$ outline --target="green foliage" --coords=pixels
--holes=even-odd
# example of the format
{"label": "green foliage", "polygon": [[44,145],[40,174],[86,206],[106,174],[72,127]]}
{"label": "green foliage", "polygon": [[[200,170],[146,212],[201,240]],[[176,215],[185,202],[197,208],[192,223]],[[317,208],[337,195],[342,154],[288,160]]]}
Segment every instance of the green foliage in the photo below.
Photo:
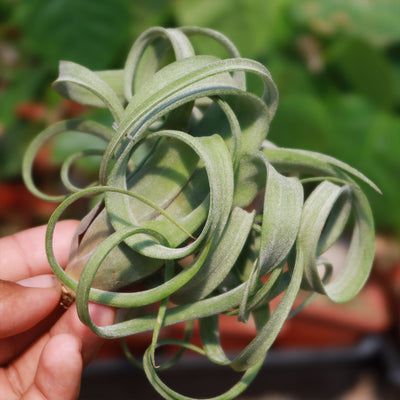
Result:
{"label": "green foliage", "polygon": [[[19,121],[16,117],[16,108],[20,103],[24,103],[35,95],[46,83],[46,69],[39,67],[35,69],[29,68],[22,68],[15,72],[12,78],[10,86],[1,91],[0,90],[0,179],[14,178],[20,171],[23,152],[31,135],[30,131],[34,128],[28,125],[25,121]],[[3,127],[3,134],[1,131]]]}
{"label": "green foliage", "polygon": [[15,20],[23,32],[23,45],[37,56],[41,57],[46,64],[57,65],[60,58],[81,63],[95,69],[101,69],[119,59],[123,47],[130,36],[130,30],[131,22],[129,0],[87,0],[83,1],[77,0],[33,0],[28,2],[22,7],[17,9]]}
{"label": "green foliage", "polygon": [[[249,57],[261,57],[272,49],[283,43],[290,38],[290,27],[286,19],[288,0],[261,1],[257,0],[220,0],[216,1],[212,0],[199,1],[193,0],[182,0],[174,2],[173,8],[177,25],[192,25],[213,28],[219,30],[228,36],[236,45],[241,53]],[[209,45],[208,41],[205,45]]]}
{"label": "green foliage", "polygon": [[319,0],[299,0],[293,2],[292,13],[296,21],[309,27],[316,33],[332,37],[343,34],[360,38],[367,42],[385,46],[393,43],[397,43],[400,39],[400,27],[398,21],[398,16],[400,13],[400,3],[396,0],[367,0],[359,1],[337,0],[317,1]]}
{"label": "green foliage", "polygon": [[369,101],[381,107],[391,109],[394,105],[397,97],[395,72],[393,67],[387,58],[377,49],[368,43],[358,39],[339,40],[330,48],[327,57],[327,66],[335,71],[335,73],[342,77],[346,84],[354,91],[365,97]]}
{"label": "green foliage", "polygon": [[316,97],[308,94],[293,93],[281,98],[279,107],[271,128],[271,137],[281,145],[285,147],[291,147],[307,149],[315,151],[319,151],[328,152],[330,141],[333,134],[332,126],[328,123],[331,117],[330,112],[326,104]]}

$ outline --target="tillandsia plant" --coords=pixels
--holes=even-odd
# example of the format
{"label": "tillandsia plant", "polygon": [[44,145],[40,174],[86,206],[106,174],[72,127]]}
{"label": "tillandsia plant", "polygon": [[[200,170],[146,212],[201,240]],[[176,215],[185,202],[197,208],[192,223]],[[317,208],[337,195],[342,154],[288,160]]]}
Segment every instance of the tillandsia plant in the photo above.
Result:
{"label": "tillandsia plant", "polygon": [[[108,108],[114,121],[109,127],[96,122],[76,119],[57,122],[39,134],[27,150],[23,164],[24,181],[33,193],[46,200],[60,202],[48,223],[46,245],[48,260],[65,287],[64,302],[76,301],[79,318],[98,335],[105,338],[121,338],[145,331],[153,331],[152,340],[140,363],[153,387],[166,399],[191,399],[168,387],[158,376],[157,371],[173,365],[188,347],[214,362],[244,372],[240,381],[225,393],[213,399],[231,399],[239,395],[255,377],[286,319],[303,306],[317,293],[328,297],[335,302],[345,302],[357,294],[367,280],[373,260],[374,238],[373,217],[367,200],[356,180],[360,180],[379,190],[370,180],[353,168],[331,157],[313,152],[278,147],[265,139],[278,104],[278,91],[267,69],[258,62],[240,57],[239,52],[227,37],[213,30],[195,27],[172,29],[154,27],[144,32],[133,44],[123,69],[95,72],[72,62],[61,62],[59,76],[53,88],[67,98],[86,105]],[[39,147],[60,133],[71,131],[96,136],[104,141],[104,151],[87,149],[68,158],[61,167],[61,179],[68,191],[68,195],[46,195],[34,184],[32,166]],[[55,225],[67,208],[80,199],[91,196],[98,198],[97,204],[79,224],[72,247],[69,264],[64,272],[55,258],[52,244]],[[255,338],[235,357],[225,353],[220,343],[219,314],[236,315],[244,323],[251,317],[256,325]],[[71,167],[80,157],[100,156],[98,181],[84,188],[76,188],[70,177]],[[127,312],[111,326],[97,326],[91,319],[88,309],[89,300],[121,309],[146,309],[148,314]],[[332,274],[332,264],[322,256],[342,235],[345,229],[352,232],[345,265],[338,274]],[[196,36],[215,40],[226,52],[228,58],[196,54],[192,38]],[[156,348],[170,344],[181,347],[176,356],[164,365],[156,366],[155,355]],[[161,327],[186,322],[183,339],[159,337]],[[246,90],[246,79],[250,73],[258,77],[262,94]],[[195,319],[199,323],[202,346],[196,346],[189,341]],[[309,292],[309,298],[299,306],[293,306],[300,290]],[[270,304],[278,295],[280,300],[273,310]],[[128,358],[134,359],[125,345]]]}

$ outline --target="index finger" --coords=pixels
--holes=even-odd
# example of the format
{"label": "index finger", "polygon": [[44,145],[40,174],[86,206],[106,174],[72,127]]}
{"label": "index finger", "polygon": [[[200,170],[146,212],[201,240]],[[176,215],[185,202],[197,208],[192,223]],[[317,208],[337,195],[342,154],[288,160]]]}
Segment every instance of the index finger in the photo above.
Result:
{"label": "index finger", "polygon": [[[38,275],[53,273],[47,259],[45,248],[45,242],[46,226],[44,226],[35,227],[0,239],[0,279],[12,281],[17,281]],[[60,265],[64,267],[67,263],[69,254],[71,241],[79,221],[69,220],[59,222],[56,226],[54,236],[54,249],[55,255]]]}

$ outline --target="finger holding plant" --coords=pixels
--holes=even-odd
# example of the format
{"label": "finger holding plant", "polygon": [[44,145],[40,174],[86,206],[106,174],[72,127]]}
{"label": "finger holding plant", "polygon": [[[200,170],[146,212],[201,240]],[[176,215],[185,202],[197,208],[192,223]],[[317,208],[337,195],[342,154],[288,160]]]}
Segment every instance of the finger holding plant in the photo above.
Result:
{"label": "finger holding plant", "polygon": [[[174,359],[158,369],[173,365],[188,347],[215,362],[244,372],[242,379],[229,391],[214,399],[232,399],[241,393],[256,375],[286,319],[295,312],[293,305],[300,289],[328,296],[334,302],[344,302],[356,296],[368,277],[373,260],[374,230],[372,214],[367,200],[355,179],[361,180],[378,190],[375,185],[355,169],[329,156],[303,150],[278,148],[265,139],[278,103],[278,91],[267,69],[258,62],[242,58],[230,40],[220,33],[209,29],[193,27],[170,29],[155,27],[144,32],[133,44],[123,69],[95,72],[72,62],[61,62],[59,78],[54,82],[55,91],[70,99],[86,105],[108,108],[114,121],[111,127],[93,121],[69,120],[56,123],[39,134],[27,150],[23,164],[25,183],[34,194],[47,200],[61,202],[49,221],[46,242],[48,260],[65,287],[65,302],[75,300],[81,320],[103,338],[120,338],[146,331],[153,331],[152,343],[144,355],[142,365],[148,378],[158,392],[166,399],[190,399],[167,387],[156,374],[155,351],[159,346],[174,344],[183,348]],[[44,142],[65,131],[75,131],[99,137],[106,143],[104,152],[87,149],[68,158],[61,167],[61,179],[69,194],[57,196],[47,195],[34,185],[32,167],[35,156]],[[65,271],[56,262],[52,244],[55,225],[67,208],[80,199],[91,196],[100,197],[98,203],[81,222],[76,233],[69,264]],[[218,316],[224,313],[235,314],[244,323],[252,316],[258,329],[254,338],[233,360],[229,358],[220,345]],[[131,317],[105,327],[98,326],[91,320],[88,309],[89,300],[128,310],[151,305],[148,315]],[[101,156],[98,181],[85,188],[75,187],[69,176],[71,165],[79,158],[92,155]],[[322,257],[349,226],[350,219],[352,232],[345,267],[332,278],[332,265]],[[197,54],[191,40],[195,35],[215,39],[226,51],[227,59]],[[184,340],[158,338],[161,327],[186,322]],[[246,90],[246,77],[249,73],[259,77],[262,93],[258,95]],[[199,320],[202,348],[189,343],[194,320]],[[272,312],[269,302],[281,295],[278,305]],[[142,291],[130,291],[125,288],[141,283]]]}

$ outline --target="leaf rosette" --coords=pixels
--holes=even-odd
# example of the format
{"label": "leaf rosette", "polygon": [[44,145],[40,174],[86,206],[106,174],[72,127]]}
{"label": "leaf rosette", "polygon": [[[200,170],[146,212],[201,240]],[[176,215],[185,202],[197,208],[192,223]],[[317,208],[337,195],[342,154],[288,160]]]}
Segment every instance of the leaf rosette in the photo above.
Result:
{"label": "leaf rosette", "polygon": [[[50,264],[72,298],[76,300],[79,317],[97,334],[105,338],[120,338],[151,330],[153,338],[141,364],[154,388],[166,399],[190,399],[166,386],[157,375],[155,352],[160,345],[173,344],[182,347],[175,358],[160,368],[173,365],[188,347],[215,362],[244,372],[242,379],[227,392],[213,399],[232,399],[242,392],[256,375],[286,319],[304,306],[316,294],[326,295],[334,302],[346,302],[358,293],[368,277],[373,262],[374,230],[372,214],[367,200],[356,180],[360,180],[379,190],[375,185],[357,170],[329,156],[303,150],[279,148],[265,139],[278,104],[278,91],[268,70],[258,62],[242,58],[230,40],[220,33],[209,29],[193,27],[170,29],[155,27],[144,32],[133,44],[123,69],[95,72],[75,63],[62,61],[54,88],[59,94],[82,104],[109,109],[113,119],[111,127],[89,120],[69,120],[58,122],[43,131],[33,140],[24,157],[23,174],[27,187],[40,198],[60,203],[47,224],[46,249]],[[68,191],[68,195],[46,195],[34,184],[32,168],[36,154],[45,142],[68,130],[101,138],[105,142],[104,151],[87,149],[66,159],[61,169],[61,179]],[[55,225],[69,207],[78,200],[92,196],[98,198],[97,204],[80,223],[72,246],[69,265],[64,272],[55,258],[52,244]],[[218,318],[223,313],[234,315],[244,323],[251,317],[257,328],[253,340],[231,360],[221,346]],[[110,326],[95,326],[88,311],[89,300],[129,311],[145,306],[148,315],[136,315],[130,312]],[[101,156],[97,181],[85,188],[77,188],[69,178],[71,167],[80,157]],[[351,231],[346,262],[340,273],[333,274],[333,267],[323,254],[346,232]],[[197,54],[191,40],[195,35],[213,39],[225,49],[228,58]],[[183,340],[159,338],[161,327],[186,322],[185,336]],[[247,74],[258,76],[262,90],[259,95],[246,90]],[[202,347],[189,343],[194,320],[199,320]],[[300,290],[309,292],[309,298],[298,308],[293,307]],[[270,304],[278,295],[280,299],[274,311]],[[125,345],[128,358],[134,358]]]}

